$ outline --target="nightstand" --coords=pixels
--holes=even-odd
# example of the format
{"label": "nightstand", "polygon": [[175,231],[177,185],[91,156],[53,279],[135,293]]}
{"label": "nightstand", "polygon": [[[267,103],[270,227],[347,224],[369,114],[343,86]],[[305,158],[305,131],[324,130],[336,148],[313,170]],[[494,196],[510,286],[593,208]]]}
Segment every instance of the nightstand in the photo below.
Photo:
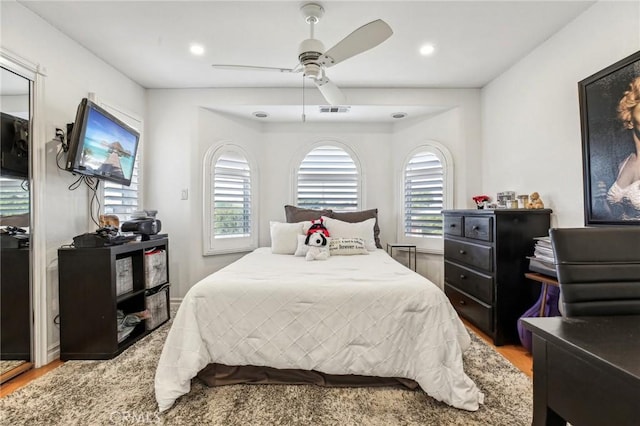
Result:
{"label": "nightstand", "polygon": [[387,252],[393,259],[393,253],[394,249],[405,249],[408,253],[408,266],[411,270],[412,258],[413,256],[413,270],[417,272],[417,254],[416,245],[408,244],[391,243],[387,243]]}

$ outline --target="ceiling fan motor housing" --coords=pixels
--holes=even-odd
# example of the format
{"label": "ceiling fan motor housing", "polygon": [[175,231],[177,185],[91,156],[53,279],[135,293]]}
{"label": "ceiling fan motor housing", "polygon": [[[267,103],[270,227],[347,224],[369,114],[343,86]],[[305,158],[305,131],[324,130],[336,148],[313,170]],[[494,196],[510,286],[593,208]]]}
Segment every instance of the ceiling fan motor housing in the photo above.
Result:
{"label": "ceiling fan motor housing", "polygon": [[298,64],[293,68],[282,68],[258,66],[214,64],[214,68],[225,69],[275,71],[283,73],[297,73],[302,71],[305,78],[310,78],[330,105],[346,105],[346,98],[338,86],[331,81],[326,75],[325,68],[331,67],[351,57],[364,52],[380,44],[394,33],[387,23],[380,19],[368,23],[358,28],[336,44],[327,51],[322,42],[314,38],[314,28],[324,14],[324,8],[318,3],[307,3],[302,5],[301,11],[310,29],[309,38],[300,43],[298,51]]}
{"label": "ceiling fan motor housing", "polygon": [[303,41],[299,47],[299,56],[298,56],[300,63],[303,67],[305,76],[315,79],[320,78],[322,73],[322,66],[319,61],[319,58],[323,55],[325,48],[322,42],[316,39],[311,38]]}

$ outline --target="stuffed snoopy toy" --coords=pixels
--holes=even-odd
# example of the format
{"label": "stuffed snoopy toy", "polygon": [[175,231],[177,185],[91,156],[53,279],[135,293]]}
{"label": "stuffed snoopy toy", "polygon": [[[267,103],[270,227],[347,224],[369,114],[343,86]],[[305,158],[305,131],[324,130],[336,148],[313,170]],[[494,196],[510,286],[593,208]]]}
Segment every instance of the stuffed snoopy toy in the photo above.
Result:
{"label": "stuffed snoopy toy", "polygon": [[322,231],[318,231],[307,234],[305,241],[305,245],[309,246],[305,259],[308,261],[317,260],[327,260],[329,256],[329,251],[327,246],[328,242],[327,238]]}
{"label": "stuffed snoopy toy", "polygon": [[320,218],[315,220],[311,220],[311,224],[306,234],[308,235],[313,233],[316,232],[322,232],[326,238],[330,236],[328,229],[324,225],[322,217]]}

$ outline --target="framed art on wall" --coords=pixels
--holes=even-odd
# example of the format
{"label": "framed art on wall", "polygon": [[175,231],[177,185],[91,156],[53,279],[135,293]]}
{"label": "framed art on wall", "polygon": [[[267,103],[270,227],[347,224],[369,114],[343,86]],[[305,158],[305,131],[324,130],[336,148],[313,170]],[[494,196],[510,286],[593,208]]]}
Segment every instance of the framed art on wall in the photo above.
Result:
{"label": "framed art on wall", "polygon": [[585,226],[604,225],[640,225],[640,50],[578,83],[582,138]]}

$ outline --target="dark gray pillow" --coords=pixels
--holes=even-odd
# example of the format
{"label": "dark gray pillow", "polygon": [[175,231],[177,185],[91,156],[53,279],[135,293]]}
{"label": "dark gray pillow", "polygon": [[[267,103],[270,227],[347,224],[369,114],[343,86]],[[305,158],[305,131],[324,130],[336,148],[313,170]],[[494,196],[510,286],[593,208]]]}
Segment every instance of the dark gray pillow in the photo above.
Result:
{"label": "dark gray pillow", "polygon": [[377,248],[382,248],[379,237],[380,230],[378,225],[378,221],[377,217],[378,209],[372,209],[363,211],[351,212],[332,212],[328,217],[343,221],[344,222],[355,223],[364,221],[371,218],[375,218],[376,220],[374,226],[374,237],[375,243]]}
{"label": "dark gray pillow", "polygon": [[332,211],[327,209],[328,210],[318,210],[303,208],[298,207],[289,205],[284,205],[286,221],[288,223],[294,223],[306,221],[317,220],[322,216],[331,217]]}

